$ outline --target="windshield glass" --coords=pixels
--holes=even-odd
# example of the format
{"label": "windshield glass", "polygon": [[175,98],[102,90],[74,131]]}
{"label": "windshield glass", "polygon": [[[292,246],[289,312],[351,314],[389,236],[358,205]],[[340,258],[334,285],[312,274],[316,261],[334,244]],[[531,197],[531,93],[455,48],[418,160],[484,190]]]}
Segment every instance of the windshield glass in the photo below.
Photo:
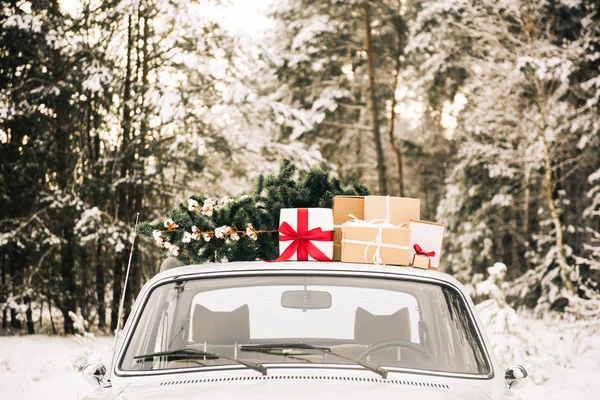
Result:
{"label": "windshield glass", "polygon": [[[490,367],[463,300],[453,289],[430,283],[371,278],[306,275],[302,276],[258,276],[198,279],[165,284],[154,289],[146,302],[120,364],[120,370],[141,371],[180,368],[198,368],[220,365],[239,365],[235,360],[266,364],[283,363],[350,364],[355,360],[392,368],[405,368],[457,373],[488,374]],[[331,352],[265,347],[265,345],[293,344],[318,346]],[[200,357],[198,351],[221,355],[222,357]],[[168,355],[148,356],[154,353],[174,352]]]}

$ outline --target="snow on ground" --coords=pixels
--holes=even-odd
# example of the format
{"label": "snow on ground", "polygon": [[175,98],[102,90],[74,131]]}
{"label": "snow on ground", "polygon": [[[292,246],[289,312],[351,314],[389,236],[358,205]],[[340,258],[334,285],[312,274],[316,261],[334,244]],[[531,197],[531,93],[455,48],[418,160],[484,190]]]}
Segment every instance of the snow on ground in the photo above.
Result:
{"label": "snow on ground", "polygon": [[[83,381],[80,369],[88,362],[101,361],[108,365],[113,339],[109,337],[83,338],[35,335],[16,337],[0,337],[0,398],[14,400],[45,399],[75,400],[81,398],[93,388]],[[572,324],[548,320],[544,321],[527,318],[520,318],[522,327],[532,333],[536,339],[536,351],[528,352],[521,361],[533,378],[528,387],[518,391],[523,400],[561,400],[565,399],[590,400],[597,399],[600,392],[600,324],[588,326],[582,323]],[[500,341],[504,340],[495,334],[490,334],[490,339]]]}
{"label": "snow on ground", "polygon": [[532,378],[532,382],[526,387],[517,392],[525,400],[562,400],[566,399],[587,400],[595,400],[600,398],[600,321],[589,323],[582,322],[572,323],[556,320],[543,321],[539,320],[521,318],[522,325],[535,335],[537,343],[538,354],[524,360],[523,364]]}
{"label": "snow on ground", "polygon": [[80,371],[88,362],[101,361],[108,365],[113,342],[111,337],[85,338],[70,336],[55,336],[33,335],[31,336],[18,336],[0,337],[0,399],[13,400],[54,399],[75,400],[81,398],[94,389],[84,382]]}

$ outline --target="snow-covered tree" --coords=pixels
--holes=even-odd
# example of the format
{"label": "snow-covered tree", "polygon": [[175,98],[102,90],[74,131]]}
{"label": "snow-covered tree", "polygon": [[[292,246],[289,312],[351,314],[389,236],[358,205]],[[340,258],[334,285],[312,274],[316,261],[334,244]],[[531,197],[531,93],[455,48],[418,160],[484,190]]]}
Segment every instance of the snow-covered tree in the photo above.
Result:
{"label": "snow-covered tree", "polygon": [[[253,177],[274,171],[282,158],[293,158],[303,170],[323,164],[319,151],[299,143],[278,143],[280,128],[286,125],[266,109],[277,103],[248,83],[257,64],[256,55],[247,54],[241,40],[222,27],[220,2],[141,0],[60,2],[56,1],[10,1],[0,5],[0,108],[0,154],[2,158],[1,218],[2,282],[0,293],[4,328],[9,320],[16,330],[25,318],[32,333],[31,305],[60,309],[65,332],[73,332],[72,311],[101,328],[115,325],[135,216],[139,212],[144,220],[159,216],[176,202],[201,191],[224,195],[250,189]],[[159,252],[139,243],[125,306],[126,313],[141,283],[157,271]],[[249,113],[252,103],[259,106]]]}
{"label": "snow-covered tree", "polygon": [[586,297],[590,282],[585,283],[580,270],[576,265],[576,256],[582,253],[585,240],[575,231],[586,223],[581,220],[585,202],[579,201],[589,189],[585,178],[597,168],[598,104],[590,73],[598,68],[594,49],[598,36],[598,11],[596,5],[590,3],[511,1],[506,2],[453,0],[427,2],[412,27],[410,53],[421,62],[421,85],[434,88],[440,80],[450,86],[455,85],[467,101],[459,116],[459,123],[454,136],[457,148],[457,156],[447,182],[446,195],[439,208],[439,216],[446,223],[454,239],[448,244],[450,269],[465,281],[474,273],[479,273],[493,260],[500,259],[512,266],[513,278],[526,271],[525,276],[510,294],[518,298],[529,295],[529,304],[544,303],[559,309],[576,301],[577,295]]}
{"label": "snow-covered tree", "polygon": [[[277,93],[280,100],[297,111],[295,117],[299,122],[285,133],[290,140],[298,139],[316,144],[331,163],[337,166],[341,176],[351,179],[361,179],[378,187],[380,193],[396,192],[390,181],[388,130],[395,114],[389,115],[387,110],[393,101],[397,77],[406,34],[406,22],[401,13],[403,3],[395,1],[372,0],[366,1],[287,1],[274,3],[271,12],[277,24],[273,32],[277,39],[269,47],[281,86]],[[392,144],[397,144],[392,131]],[[346,150],[340,153],[340,146]]]}

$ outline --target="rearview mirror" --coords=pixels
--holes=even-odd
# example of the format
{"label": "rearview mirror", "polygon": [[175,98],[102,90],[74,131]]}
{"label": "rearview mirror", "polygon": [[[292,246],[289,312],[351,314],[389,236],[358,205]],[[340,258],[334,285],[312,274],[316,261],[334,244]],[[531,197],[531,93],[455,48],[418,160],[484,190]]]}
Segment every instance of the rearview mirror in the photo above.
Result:
{"label": "rearview mirror", "polygon": [[327,309],[331,307],[332,299],[330,292],[307,290],[293,290],[291,291],[286,291],[282,294],[281,301],[281,306],[285,308],[300,309],[304,311],[311,309]]}

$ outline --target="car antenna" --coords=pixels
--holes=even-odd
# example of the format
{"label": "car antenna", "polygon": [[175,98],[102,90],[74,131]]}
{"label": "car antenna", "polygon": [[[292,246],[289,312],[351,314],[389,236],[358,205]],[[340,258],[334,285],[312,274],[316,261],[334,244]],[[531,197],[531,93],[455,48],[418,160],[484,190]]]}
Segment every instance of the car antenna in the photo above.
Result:
{"label": "car antenna", "polygon": [[106,387],[110,387],[110,381],[112,369],[114,365],[116,355],[119,330],[121,324],[125,298],[130,271],[134,249],[135,244],[135,240],[137,236],[137,231],[139,216],[139,211],[136,215],[134,230],[134,234],[133,239],[131,243],[131,248],[129,256],[128,264],[126,272],[122,295],[120,300],[118,312],[117,323],[115,331],[115,337],[113,345],[113,353],[111,359],[111,363],[106,382]]}

